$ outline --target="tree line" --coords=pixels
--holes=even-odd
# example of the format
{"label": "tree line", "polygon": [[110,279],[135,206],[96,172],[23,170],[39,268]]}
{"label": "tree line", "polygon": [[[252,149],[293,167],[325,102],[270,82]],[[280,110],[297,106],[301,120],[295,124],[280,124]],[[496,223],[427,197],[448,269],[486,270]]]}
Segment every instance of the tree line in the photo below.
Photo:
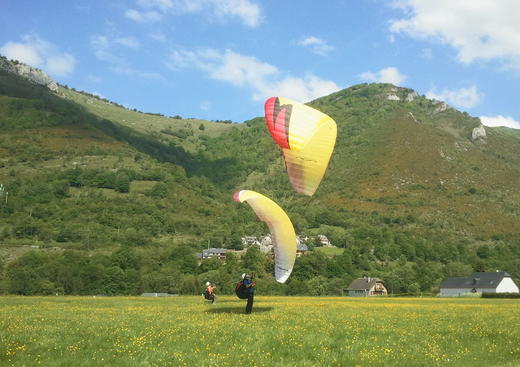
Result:
{"label": "tree line", "polygon": [[[45,251],[31,250],[10,263],[0,262],[0,292],[24,295],[137,295],[143,292],[159,292],[190,295],[200,294],[207,280],[216,284],[220,294],[232,294],[236,283],[244,271],[255,274],[259,294],[270,295],[341,295],[353,279],[364,276],[377,277],[382,279],[390,294],[432,294],[438,292],[439,283],[447,277],[466,276],[475,271],[493,271],[495,265],[503,261],[496,252],[488,248],[479,248],[470,263],[454,260],[441,262],[418,258],[412,262],[403,255],[393,261],[380,259],[372,252],[363,253],[361,248],[353,246],[334,256],[328,256],[316,248],[297,258],[290,279],[284,284],[277,283],[274,278],[274,261],[272,253],[263,254],[257,246],[251,246],[240,256],[228,251],[225,261],[214,258],[200,260],[196,253],[200,250],[195,246],[184,244],[168,248],[160,247],[141,248],[124,245],[109,254],[74,250],[49,249]],[[518,266],[519,261],[512,256],[510,266]]]}

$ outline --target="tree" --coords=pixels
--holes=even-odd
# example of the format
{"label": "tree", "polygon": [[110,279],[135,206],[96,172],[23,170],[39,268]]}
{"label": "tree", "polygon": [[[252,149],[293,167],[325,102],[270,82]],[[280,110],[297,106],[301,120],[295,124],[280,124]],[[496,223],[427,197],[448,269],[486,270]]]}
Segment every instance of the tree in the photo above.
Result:
{"label": "tree", "polygon": [[200,265],[199,268],[202,273],[206,272],[219,269],[222,265],[222,261],[216,258],[209,258],[211,259],[206,259],[202,260]]}
{"label": "tree", "polygon": [[182,245],[177,247],[171,252],[170,259],[172,263],[181,273],[188,274],[195,274],[197,270],[198,265],[197,264],[197,259],[192,249],[186,245]]}
{"label": "tree", "polygon": [[327,258],[320,252],[313,251],[302,256],[296,259],[295,263],[291,277],[294,277],[303,280],[307,280],[324,273],[327,267]]}
{"label": "tree", "polygon": [[420,286],[417,282],[413,282],[407,286],[407,293],[414,295],[415,295],[419,294],[420,290]]}
{"label": "tree", "polygon": [[230,249],[237,250],[242,250],[243,248],[243,246],[241,238],[238,234],[234,233],[233,232],[226,240],[226,247]]}
{"label": "tree", "polygon": [[127,285],[125,281],[125,275],[123,270],[118,266],[114,266],[107,268],[103,276],[102,285],[103,283],[102,293],[110,295],[127,294]]}
{"label": "tree", "polygon": [[329,279],[323,276],[317,276],[307,281],[308,292],[307,294],[314,296],[322,296],[327,294],[328,288],[327,290],[328,286]]}
{"label": "tree", "polygon": [[414,267],[415,273],[415,281],[420,285],[420,290],[424,291],[431,292],[433,288],[439,285],[442,280],[443,276],[442,269],[442,265],[437,262],[431,262],[423,263],[422,261],[417,263]]}
{"label": "tree", "polygon": [[490,257],[491,255],[491,249],[488,247],[490,246],[482,245],[483,246],[479,246],[476,253],[478,254],[476,255],[482,259],[486,259]]}
{"label": "tree", "polygon": [[287,294],[290,295],[304,295],[308,294],[309,290],[309,288],[306,281],[302,280],[292,277],[290,277],[287,283]]}
{"label": "tree", "polygon": [[253,245],[248,248],[244,256],[243,261],[243,265],[247,270],[249,272],[256,272],[259,274],[263,274],[265,271],[266,262],[265,255],[262,253],[257,245]]}
{"label": "tree", "polygon": [[352,258],[349,250],[344,250],[342,254],[334,257],[328,264],[328,276],[333,277],[341,277],[347,274],[352,274],[353,272]]}
{"label": "tree", "polygon": [[129,192],[130,188],[130,179],[128,175],[124,173],[120,173],[116,176],[115,183],[115,190],[122,193],[126,193]]}
{"label": "tree", "polygon": [[152,188],[150,192],[150,195],[153,197],[164,198],[168,195],[168,185],[162,182],[157,182]]}
{"label": "tree", "polygon": [[443,271],[444,277],[448,278],[449,277],[466,277],[470,275],[472,273],[473,269],[471,265],[462,263],[460,262],[448,262],[444,267]]}
{"label": "tree", "polygon": [[141,265],[141,258],[134,249],[127,246],[122,246],[117,250],[112,253],[110,257],[112,264],[119,267],[124,270],[131,269],[139,269]]}

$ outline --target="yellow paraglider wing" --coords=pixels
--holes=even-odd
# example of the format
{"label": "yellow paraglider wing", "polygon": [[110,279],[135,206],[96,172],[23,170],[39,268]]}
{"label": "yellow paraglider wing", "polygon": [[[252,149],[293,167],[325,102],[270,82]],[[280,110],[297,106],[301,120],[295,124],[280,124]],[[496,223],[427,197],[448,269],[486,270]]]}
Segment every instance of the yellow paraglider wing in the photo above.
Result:
{"label": "yellow paraglider wing", "polygon": [[327,115],[315,109],[289,99],[280,97],[272,97],[265,102],[265,116],[268,129],[274,140],[282,149],[288,173],[292,186],[297,192],[307,195],[312,196],[318,187],[324,175],[334,148],[337,132],[336,123]]}
{"label": "yellow paraglider wing", "polygon": [[265,196],[254,191],[246,190],[242,190],[234,193],[234,200],[240,202],[247,202],[251,207],[260,220],[264,221],[268,226],[272,235],[275,258],[275,277],[278,282],[283,283],[287,280],[291,273],[293,268],[296,256],[296,235],[292,224],[286,213],[273,201]]}

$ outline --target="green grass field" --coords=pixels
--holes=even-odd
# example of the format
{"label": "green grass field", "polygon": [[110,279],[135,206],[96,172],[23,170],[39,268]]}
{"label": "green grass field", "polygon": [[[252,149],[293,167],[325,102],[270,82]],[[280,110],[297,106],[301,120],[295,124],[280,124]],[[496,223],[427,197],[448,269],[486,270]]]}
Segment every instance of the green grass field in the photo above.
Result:
{"label": "green grass field", "polygon": [[252,316],[243,314],[245,303],[233,297],[221,297],[215,305],[208,304],[200,297],[143,298],[138,297],[0,297],[0,366],[296,366],[520,366],[520,300],[405,298],[360,298],[256,297]]}

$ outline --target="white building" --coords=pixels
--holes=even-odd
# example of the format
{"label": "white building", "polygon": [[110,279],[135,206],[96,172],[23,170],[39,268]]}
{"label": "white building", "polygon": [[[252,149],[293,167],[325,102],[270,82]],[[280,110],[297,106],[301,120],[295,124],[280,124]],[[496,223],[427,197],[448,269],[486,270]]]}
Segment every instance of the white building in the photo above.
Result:
{"label": "white building", "polygon": [[332,245],[329,240],[325,235],[318,235],[316,236],[318,240],[321,245],[327,247],[332,246]]}
{"label": "white building", "polygon": [[198,254],[198,257],[202,259],[209,259],[211,258],[224,259],[226,258],[226,254],[229,250],[222,248],[207,248],[209,249],[205,249],[202,251],[203,252]]}
{"label": "white building", "polygon": [[440,297],[454,297],[474,294],[491,293],[519,293],[519,289],[507,272],[498,272],[476,272],[468,277],[449,278],[443,281],[440,286]]}
{"label": "white building", "polygon": [[241,238],[242,244],[244,247],[248,247],[254,245],[260,245],[260,243],[257,237],[255,236],[246,236]]}
{"label": "white building", "polygon": [[368,277],[364,277],[353,280],[347,289],[349,296],[385,296],[388,294],[387,290],[382,282],[379,278]]}

